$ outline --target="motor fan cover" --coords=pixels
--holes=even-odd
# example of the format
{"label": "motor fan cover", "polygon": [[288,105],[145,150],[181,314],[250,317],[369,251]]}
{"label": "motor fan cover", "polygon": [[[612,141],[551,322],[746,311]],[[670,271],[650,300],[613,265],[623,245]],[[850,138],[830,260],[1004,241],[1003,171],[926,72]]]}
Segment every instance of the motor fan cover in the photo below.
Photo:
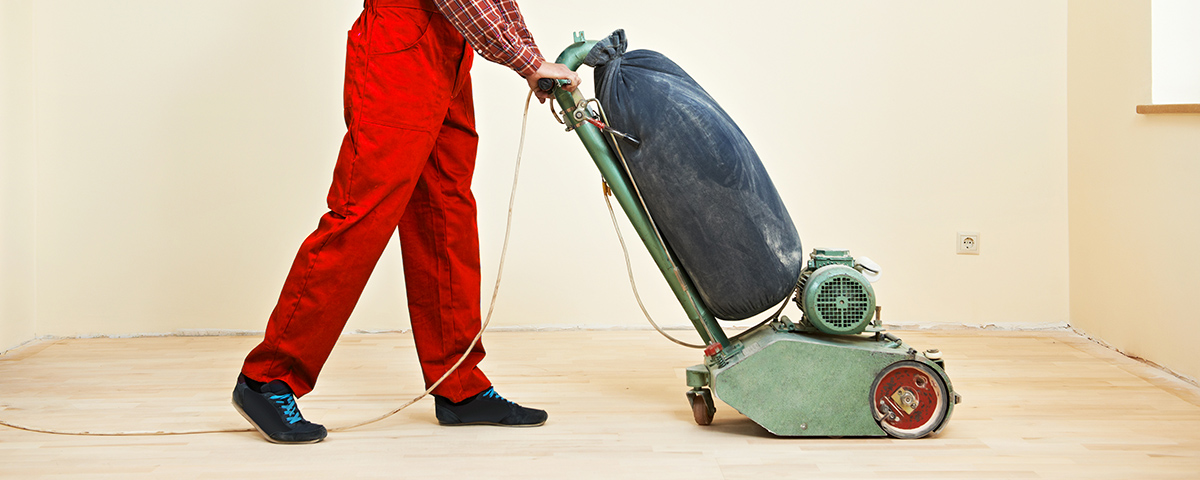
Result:
{"label": "motor fan cover", "polygon": [[801,295],[801,306],[809,323],[822,332],[832,334],[857,334],[863,332],[870,322],[875,309],[875,298],[873,289],[865,277],[855,269],[844,265],[826,265],[813,272],[805,281]]}

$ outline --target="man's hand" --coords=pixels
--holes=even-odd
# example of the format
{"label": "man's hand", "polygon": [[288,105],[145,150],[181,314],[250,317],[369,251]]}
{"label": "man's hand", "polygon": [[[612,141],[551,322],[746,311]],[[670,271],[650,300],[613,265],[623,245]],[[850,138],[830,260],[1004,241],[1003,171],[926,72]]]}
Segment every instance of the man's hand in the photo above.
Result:
{"label": "man's hand", "polygon": [[544,103],[546,99],[552,98],[552,94],[547,92],[542,92],[537,85],[539,79],[545,78],[570,80],[570,84],[562,87],[568,91],[573,91],[578,87],[581,82],[581,78],[575,71],[571,70],[562,64],[543,62],[536,72],[526,78],[530,89],[533,90],[540,102]]}

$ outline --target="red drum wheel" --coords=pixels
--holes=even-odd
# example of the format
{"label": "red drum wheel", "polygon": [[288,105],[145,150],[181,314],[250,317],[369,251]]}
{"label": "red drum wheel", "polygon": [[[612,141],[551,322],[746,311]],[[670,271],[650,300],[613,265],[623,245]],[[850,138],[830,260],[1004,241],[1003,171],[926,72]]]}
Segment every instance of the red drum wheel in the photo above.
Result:
{"label": "red drum wheel", "polygon": [[948,411],[947,390],[941,376],[930,367],[917,361],[900,361],[889,366],[878,374],[871,388],[871,402],[873,415],[885,432],[896,438],[912,439],[924,437],[941,425]]}

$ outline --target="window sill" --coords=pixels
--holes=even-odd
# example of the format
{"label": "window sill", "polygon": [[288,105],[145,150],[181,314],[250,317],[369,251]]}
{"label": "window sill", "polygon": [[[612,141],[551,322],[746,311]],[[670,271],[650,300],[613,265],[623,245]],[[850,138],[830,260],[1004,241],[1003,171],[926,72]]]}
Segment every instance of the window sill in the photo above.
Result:
{"label": "window sill", "polygon": [[1200,104],[1151,104],[1147,105],[1137,105],[1136,110],[1137,114],[1200,114]]}

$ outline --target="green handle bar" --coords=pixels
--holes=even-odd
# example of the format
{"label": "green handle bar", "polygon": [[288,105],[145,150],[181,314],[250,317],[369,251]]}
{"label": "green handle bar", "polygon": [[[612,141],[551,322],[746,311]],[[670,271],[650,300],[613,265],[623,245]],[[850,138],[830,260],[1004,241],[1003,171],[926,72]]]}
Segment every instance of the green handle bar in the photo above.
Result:
{"label": "green handle bar", "polygon": [[[689,276],[679,268],[674,256],[659,239],[623,167],[609,147],[598,128],[583,120],[583,116],[592,116],[593,112],[584,104],[585,98],[578,92],[569,92],[559,87],[566,82],[561,80],[555,83],[554,94],[556,100],[567,115],[564,121],[572,125],[608,185],[697,331],[706,344],[719,343],[723,349],[730,346],[729,340],[703,301],[695,294],[696,290]],[[575,42],[567,48],[556,58],[556,62],[576,71],[597,41],[586,41],[580,31],[575,36]]]}

